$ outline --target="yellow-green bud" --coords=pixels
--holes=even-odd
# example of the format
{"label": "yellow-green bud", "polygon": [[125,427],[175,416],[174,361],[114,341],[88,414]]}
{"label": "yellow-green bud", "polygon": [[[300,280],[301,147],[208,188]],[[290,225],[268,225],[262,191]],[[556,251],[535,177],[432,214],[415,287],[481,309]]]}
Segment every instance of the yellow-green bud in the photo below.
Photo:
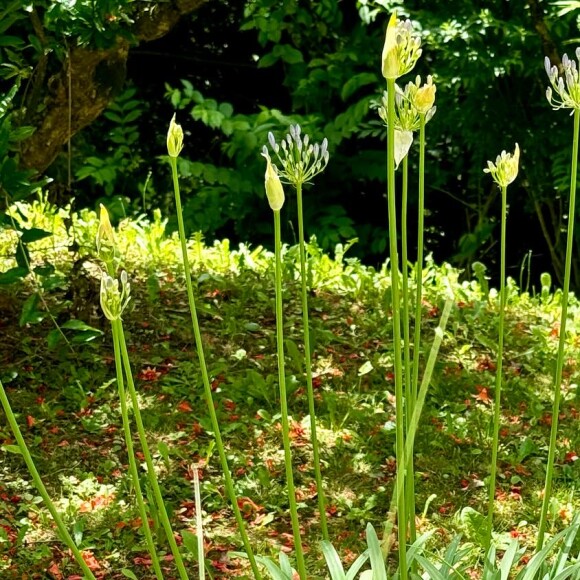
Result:
{"label": "yellow-green bud", "polygon": [[414,98],[414,105],[418,112],[422,114],[427,114],[434,104],[435,100],[436,86],[432,84],[432,78],[429,76],[426,84],[418,88]]}
{"label": "yellow-green bud", "polygon": [[167,136],[167,147],[169,156],[174,157],[174,158],[178,157],[183,147],[183,136],[184,138],[183,130],[181,126],[175,122],[176,116],[175,113],[171,120]]}
{"label": "yellow-green bud", "polygon": [[386,32],[385,42],[382,55],[382,73],[385,78],[389,80],[397,79],[412,70],[421,54],[420,39],[416,34],[413,34],[412,25],[409,20],[398,22],[397,20],[396,13],[392,13]]}
{"label": "yellow-green bud", "polygon": [[267,164],[265,175],[265,189],[269,204],[273,211],[280,211],[284,203],[285,199],[282,183],[281,182],[276,169],[269,158],[266,158]]}
{"label": "yellow-green bud", "polygon": [[97,252],[101,253],[101,248],[103,244],[107,246],[112,250],[115,246],[115,242],[114,231],[112,227],[106,207],[102,204],[100,204],[100,217],[96,240]]}
{"label": "yellow-green bud", "polygon": [[387,79],[398,79],[400,66],[397,48],[397,21],[396,12],[391,15],[387,28],[385,40],[382,55],[382,74]]}
{"label": "yellow-green bud", "polygon": [[495,182],[502,188],[506,187],[514,181],[518,174],[520,151],[519,146],[516,142],[514,153],[508,153],[504,150],[501,154],[497,156],[495,164],[488,160],[488,167],[484,169],[484,173],[490,173]]}

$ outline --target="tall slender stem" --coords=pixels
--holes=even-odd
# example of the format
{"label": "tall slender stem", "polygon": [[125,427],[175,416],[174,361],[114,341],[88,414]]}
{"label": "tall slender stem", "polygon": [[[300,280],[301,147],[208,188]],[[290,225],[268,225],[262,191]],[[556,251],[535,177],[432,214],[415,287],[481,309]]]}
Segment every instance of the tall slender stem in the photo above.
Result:
{"label": "tall slender stem", "polygon": [[42,498],[56,525],[61,539],[71,551],[77,563],[85,575],[88,580],[97,580],[84,560],[81,553],[74,542],[50,497],[42,480],[23,437],[9,402],[2,382],[0,380],[0,401],[5,412],[9,424],[32,479],[37,490]]}
{"label": "tall slender stem", "polygon": [[542,507],[536,547],[539,551],[543,545],[549,504],[551,496],[558,427],[564,354],[565,346],[568,303],[572,257],[574,242],[574,229],[578,155],[580,125],[580,109],[574,109],[574,124],[573,147],[571,170],[567,241],[564,281],[562,296],[559,343],[554,383],[555,387],[549,449]]}
{"label": "tall slender stem", "polygon": [[147,476],[153,495],[158,515],[166,535],[181,580],[188,580],[188,575],[180,552],[175,539],[162,494],[155,472],[155,468],[147,440],[141,415],[136,391],[133,379],[123,326],[121,321],[117,320],[115,323],[117,327],[118,339],[118,343],[121,349],[121,354],[127,382],[127,387],[129,392],[139,439],[147,467]]}
{"label": "tall slender stem", "polygon": [[416,285],[415,308],[414,335],[413,356],[413,399],[416,400],[419,381],[420,344],[421,340],[422,310],[422,283],[424,256],[424,218],[425,196],[425,132],[426,118],[425,114],[421,114],[421,121],[419,135],[419,181],[418,204],[418,223],[417,246],[417,256],[415,270]]}
{"label": "tall slender stem", "polygon": [[486,550],[490,547],[493,529],[493,521],[497,468],[501,403],[503,355],[505,310],[506,305],[505,270],[506,229],[507,217],[507,186],[502,186],[501,229],[500,284],[500,297],[499,328],[494,405],[493,430],[492,453],[489,487],[486,538]]}
{"label": "tall slender stem", "polygon": [[123,375],[123,366],[119,341],[119,328],[120,320],[111,321],[113,337],[113,342],[117,383],[120,403],[122,422],[128,457],[130,474],[135,491],[135,495],[138,508],[141,519],[141,524],[156,576],[159,580],[163,580],[163,575],[155,546],[149,525],[148,513],[144,502],[139,479],[139,475],[136,463],[129,418]]}
{"label": "tall slender stem", "polygon": [[316,416],[312,372],[309,319],[308,296],[306,269],[305,241],[303,219],[302,194],[302,183],[296,184],[297,200],[299,240],[301,287],[302,315],[304,342],[308,405],[310,418],[311,438],[315,476],[317,489],[320,522],[323,540],[329,540],[326,513],[326,500],[323,486],[320,462],[319,449],[317,437]]}
{"label": "tall slender stem", "polygon": [[[402,185],[401,208],[401,259],[402,281],[402,314],[404,354],[405,411],[405,438],[408,435],[411,417],[413,410],[412,381],[412,369],[410,345],[410,329],[408,275],[408,241],[407,220],[408,198],[408,155],[402,160]],[[414,484],[414,477],[409,476],[414,472],[412,466],[406,477],[406,507],[408,512],[409,538],[409,543],[413,544],[416,538]]]}
{"label": "tall slender stem", "polygon": [[396,421],[396,458],[397,466],[396,483],[398,503],[399,575],[401,580],[407,580],[408,575],[407,566],[406,541],[407,519],[405,496],[404,492],[406,471],[405,448],[404,401],[403,389],[401,335],[400,303],[399,288],[399,266],[397,244],[397,225],[395,191],[395,161],[394,157],[395,121],[395,79],[387,79],[388,104],[387,111],[388,126],[387,131],[387,170],[390,261],[393,333],[395,377]]}
{"label": "tall slender stem", "polygon": [[253,574],[256,580],[260,580],[261,576],[245,527],[244,521],[240,511],[227,459],[213,400],[210,381],[204,354],[203,345],[191,278],[183,218],[177,169],[177,158],[170,157],[172,172],[176,209],[188,299],[192,325],[201,372],[207,409],[209,414],[219,456],[227,493],[237,524],[244,547],[249,559]]}
{"label": "tall slender stem", "polygon": [[298,570],[301,580],[306,580],[307,576],[301,538],[293,474],[292,454],[290,445],[289,426],[284,353],[282,287],[281,238],[280,211],[274,211],[275,247],[275,276],[276,294],[275,298],[277,353],[282,428],[287,488]]}

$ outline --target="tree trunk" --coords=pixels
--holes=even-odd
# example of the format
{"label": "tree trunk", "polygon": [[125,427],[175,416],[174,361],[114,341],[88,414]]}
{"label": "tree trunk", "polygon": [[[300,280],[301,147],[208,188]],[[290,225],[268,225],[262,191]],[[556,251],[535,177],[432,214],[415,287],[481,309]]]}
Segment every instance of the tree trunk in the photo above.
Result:
{"label": "tree trunk", "polygon": [[[70,138],[97,118],[124,84],[127,59],[131,45],[127,39],[119,39],[113,48],[99,50],[82,47],[72,47],[60,71],[51,77],[43,88],[43,95],[39,100],[34,86],[31,94],[42,106],[39,112],[35,103],[28,102],[27,124],[37,127],[33,135],[21,143],[21,164],[40,173],[47,169]],[[153,2],[138,16],[133,27],[133,33],[137,44],[157,39],[168,33],[181,17],[198,9],[207,0],[174,0],[166,3]],[[39,77],[38,82],[44,83],[44,79]]]}

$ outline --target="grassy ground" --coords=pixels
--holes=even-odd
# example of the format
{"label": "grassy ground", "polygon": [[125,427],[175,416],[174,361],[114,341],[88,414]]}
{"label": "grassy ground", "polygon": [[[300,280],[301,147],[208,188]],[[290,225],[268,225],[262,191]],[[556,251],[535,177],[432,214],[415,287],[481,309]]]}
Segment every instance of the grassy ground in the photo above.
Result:
{"label": "grassy ground", "polygon": [[[21,208],[30,225],[55,230],[55,235],[32,245],[33,266],[49,260],[57,269],[43,279],[45,302],[71,344],[60,339],[41,301],[33,300],[34,286],[29,278],[21,284],[0,287],[0,374],[43,478],[98,578],[121,578],[124,567],[143,579],[153,578],[131,494],[115,384],[110,329],[100,314],[97,266],[90,249],[97,224],[89,211],[72,220],[78,251],[69,253],[64,213]],[[340,247],[335,260],[310,245],[312,356],[331,539],[345,562],[352,561],[364,548],[364,527],[369,521],[379,530],[388,510],[394,479],[395,419],[388,276],[343,257]],[[160,218],[154,222],[123,222],[119,236],[132,286],[132,305],[124,320],[144,418],[169,510],[179,535],[196,527],[191,466],[201,466],[206,554],[215,578],[247,574],[246,563],[227,554],[241,546],[228,505],[205,406],[176,241],[165,236]],[[226,241],[207,246],[198,239],[189,244],[200,316],[216,406],[240,503],[257,554],[292,553],[292,539],[285,493],[276,369],[272,256],[260,248],[244,247],[231,251]],[[436,554],[460,531],[468,549],[462,576],[477,578],[481,557],[476,510],[485,511],[497,330],[497,297],[476,281],[459,283],[454,270],[429,264],[424,270],[424,361],[442,307],[444,279],[452,280],[455,303],[431,385],[416,444],[417,523],[420,531],[436,530],[427,547]],[[559,294],[539,289],[536,294],[522,293],[511,283],[506,322],[505,377],[495,529],[499,543],[514,536],[532,547],[541,501],[551,415],[551,378],[558,336]],[[5,420],[0,423],[0,578],[81,578],[75,565],[55,537],[54,527],[31,482]],[[296,485],[311,577],[324,577],[312,463],[302,358],[297,248],[288,248],[285,255],[285,333]],[[575,489],[580,473],[580,447],[577,354],[580,308],[572,299],[561,424],[550,532],[568,524],[579,503]],[[14,241],[6,232],[0,235],[0,253],[8,256]],[[69,321],[82,320],[94,330]],[[173,566],[167,557],[168,579]],[[7,257],[3,270],[13,265]]]}

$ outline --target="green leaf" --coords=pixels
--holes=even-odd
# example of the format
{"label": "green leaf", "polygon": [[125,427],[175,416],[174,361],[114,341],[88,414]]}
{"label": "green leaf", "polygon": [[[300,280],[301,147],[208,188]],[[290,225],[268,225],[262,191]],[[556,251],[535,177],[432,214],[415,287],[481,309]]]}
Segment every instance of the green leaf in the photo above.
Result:
{"label": "green leaf", "polygon": [[62,325],[62,329],[67,329],[79,331],[93,331],[102,334],[104,333],[98,329],[92,327],[81,320],[77,319],[70,319]]}
{"label": "green leaf", "polygon": [[17,445],[6,444],[8,445],[2,445],[2,449],[7,452],[17,454],[22,454],[20,447]]}
{"label": "green leaf", "polygon": [[346,576],[338,554],[335,548],[330,542],[325,540],[320,543],[321,549],[326,561],[329,572],[332,580],[346,580]]}
{"label": "green leaf", "polygon": [[301,52],[295,48],[289,45],[279,45],[279,44],[275,46],[274,51],[282,60],[290,64],[296,64],[304,61],[303,56]]}
{"label": "green leaf", "polygon": [[367,85],[371,84],[375,85],[378,81],[378,77],[375,73],[365,72],[364,73],[360,73],[350,78],[344,85],[341,92],[341,97],[344,102],[354,93],[361,87]]}
{"label": "green leaf", "polygon": [[131,571],[129,569],[123,568],[122,570],[121,568],[121,573],[126,577],[131,579],[132,580],[138,580],[137,576]]}
{"label": "green leaf", "polygon": [[28,275],[28,269],[25,267],[15,267],[10,269],[5,272],[0,273],[0,285],[7,285],[12,284],[21,280]]}
{"label": "green leaf", "polygon": [[39,295],[36,293],[28,297],[23,305],[19,321],[19,325],[22,327],[28,324],[34,324],[40,322],[44,318],[44,314],[37,309],[37,307],[39,300]]}
{"label": "green leaf", "polygon": [[373,526],[369,523],[366,528],[366,536],[373,575],[373,580],[388,580],[379,540]]}
{"label": "green leaf", "polygon": [[277,56],[272,52],[261,57],[258,63],[258,68],[265,68],[273,66],[279,59],[279,57]]}
{"label": "green leaf", "polygon": [[193,533],[186,530],[183,530],[181,533],[183,544],[188,551],[197,559],[198,558],[197,535]]}
{"label": "green leaf", "polygon": [[25,44],[23,40],[16,36],[0,35],[0,47],[12,46],[16,48],[20,48]]}
{"label": "green leaf", "polygon": [[116,123],[121,124],[123,123],[123,118],[119,115],[118,114],[111,111],[112,110],[108,110],[103,113],[103,114],[106,118]]}
{"label": "green leaf", "polygon": [[26,244],[30,243],[49,237],[53,235],[53,233],[39,228],[31,228],[23,230],[21,237],[21,242]]}
{"label": "green leaf", "polygon": [[464,507],[459,516],[460,521],[466,532],[472,539],[477,541],[480,546],[485,546],[487,539],[487,535],[486,531],[487,527],[487,521],[485,516],[470,507]]}
{"label": "green leaf", "polygon": [[140,110],[134,110],[132,111],[131,111],[126,115],[124,119],[124,123],[130,123],[134,121],[140,117],[144,111]]}

